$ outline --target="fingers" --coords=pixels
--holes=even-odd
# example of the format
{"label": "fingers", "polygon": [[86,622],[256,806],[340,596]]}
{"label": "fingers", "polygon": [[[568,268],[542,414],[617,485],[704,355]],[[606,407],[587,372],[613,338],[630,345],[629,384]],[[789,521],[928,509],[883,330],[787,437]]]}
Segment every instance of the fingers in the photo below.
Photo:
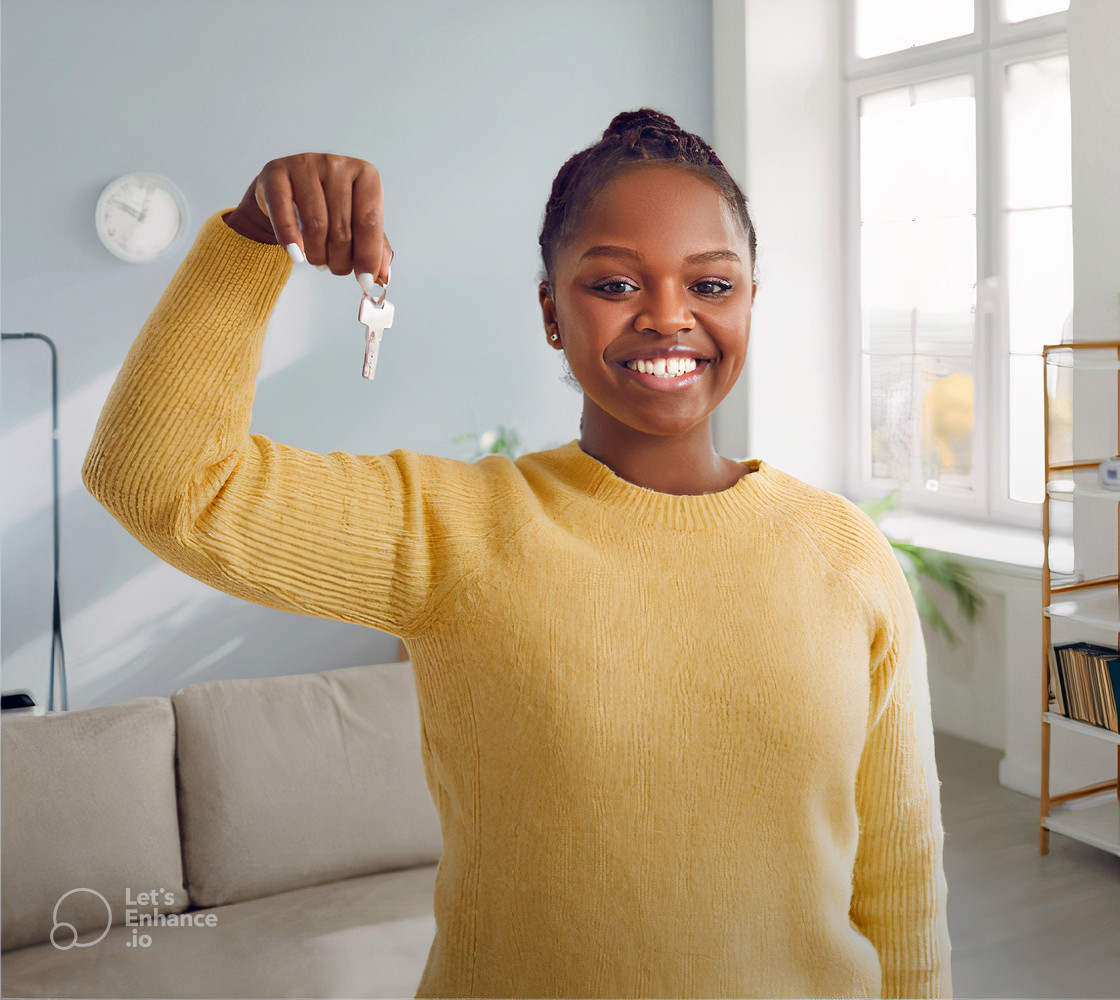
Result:
{"label": "fingers", "polygon": [[266,165],[256,182],[256,200],[262,211],[268,216],[278,243],[284,246],[297,263],[306,258],[296,213],[291,181],[286,171],[271,164]]}
{"label": "fingers", "polygon": [[359,159],[328,154],[300,154],[268,162],[257,179],[254,192],[256,204],[267,217],[277,239],[297,262],[303,260],[338,274],[370,275],[367,284],[386,282],[393,252],[383,231],[383,193],[380,174],[372,164]]}
{"label": "fingers", "polygon": [[374,283],[385,284],[392,251],[383,230],[383,195],[380,177],[373,169],[359,172],[353,183],[351,221],[353,256],[353,269],[365,291],[370,291]]}
{"label": "fingers", "polygon": [[325,157],[319,164],[319,179],[325,196],[324,201],[327,216],[324,237],[325,262],[333,273],[339,275],[350,273],[353,267],[352,226],[352,197],[354,182],[354,170],[351,165],[354,161],[347,161],[340,157]]}

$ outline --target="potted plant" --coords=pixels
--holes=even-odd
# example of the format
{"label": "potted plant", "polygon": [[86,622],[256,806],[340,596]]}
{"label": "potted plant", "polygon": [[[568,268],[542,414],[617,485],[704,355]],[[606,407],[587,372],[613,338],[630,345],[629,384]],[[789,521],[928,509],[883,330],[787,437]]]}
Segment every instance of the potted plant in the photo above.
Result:
{"label": "potted plant", "polygon": [[466,461],[474,461],[488,454],[500,454],[513,459],[519,454],[521,442],[518,434],[511,428],[501,425],[495,430],[490,430],[478,435],[468,433],[455,436],[453,440],[458,442],[471,440],[474,444],[474,453],[468,457]]}
{"label": "potted plant", "polygon": [[[954,645],[962,640],[952,629],[932,599],[923,582],[923,577],[941,584],[955,597],[959,609],[969,622],[974,621],[985,604],[985,600],[977,588],[967,567],[947,553],[898,540],[883,532],[899,558],[920,614],[934,630],[939,631]],[[861,501],[857,505],[877,523],[884,514],[898,506],[901,490],[897,489],[881,499]]]}

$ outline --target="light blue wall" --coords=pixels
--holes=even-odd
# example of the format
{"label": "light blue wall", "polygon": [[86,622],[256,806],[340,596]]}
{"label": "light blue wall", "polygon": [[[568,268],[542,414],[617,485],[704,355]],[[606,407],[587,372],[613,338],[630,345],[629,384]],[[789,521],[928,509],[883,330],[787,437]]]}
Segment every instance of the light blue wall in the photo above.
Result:
{"label": "light blue wall", "polygon": [[[464,457],[453,435],[514,424],[531,450],[578,437],[579,396],[560,381],[559,356],[546,346],[536,299],[537,230],[553,176],[567,156],[593,141],[617,111],[648,105],[665,110],[691,130],[711,136],[711,8],[708,0],[444,0],[319,0],[314,5],[296,0],[5,0],[2,10],[2,234],[3,329],[45,332],[60,345],[62,398],[62,594],[72,709],[171,691],[196,680],[297,672],[394,658],[396,640],[381,633],[267,610],[221,595],[161,564],[126,533],[81,487],[80,467],[111,378],[189,244],[146,266],[120,263],[99,245],[93,226],[94,200],[110,179],[135,169],[162,173],[177,183],[190,203],[192,237],[207,216],[236,203],[265,160],[296,151],[327,150],[370,159],[382,172],[387,197],[386,228],[397,255],[392,276],[397,321],[385,339],[376,384],[361,380],[356,282],[298,268],[281,298],[270,332],[254,416],[254,431],[313,450],[377,453],[399,448]],[[45,351],[32,344],[5,345],[3,355],[3,552],[3,687],[45,697],[50,619],[49,448]]]}

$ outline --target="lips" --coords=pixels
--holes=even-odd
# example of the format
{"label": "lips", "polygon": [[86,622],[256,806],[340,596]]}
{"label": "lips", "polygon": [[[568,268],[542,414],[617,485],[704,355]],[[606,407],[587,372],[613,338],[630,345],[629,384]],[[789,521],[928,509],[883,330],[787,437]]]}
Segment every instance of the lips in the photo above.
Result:
{"label": "lips", "polygon": [[693,371],[678,375],[659,375],[638,371],[630,368],[623,362],[618,363],[623,372],[648,388],[658,391],[679,391],[695,384],[702,378],[710,362],[706,360],[698,360]]}

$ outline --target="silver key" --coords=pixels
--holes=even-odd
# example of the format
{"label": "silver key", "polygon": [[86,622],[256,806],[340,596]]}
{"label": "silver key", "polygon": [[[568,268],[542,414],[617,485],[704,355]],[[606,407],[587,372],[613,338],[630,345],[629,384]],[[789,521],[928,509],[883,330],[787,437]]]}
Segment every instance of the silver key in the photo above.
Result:
{"label": "silver key", "polygon": [[374,376],[382,333],[393,324],[394,305],[386,300],[387,286],[378,301],[363,293],[359,309],[358,320],[366,329],[366,347],[362,374],[364,378],[372,380]]}

